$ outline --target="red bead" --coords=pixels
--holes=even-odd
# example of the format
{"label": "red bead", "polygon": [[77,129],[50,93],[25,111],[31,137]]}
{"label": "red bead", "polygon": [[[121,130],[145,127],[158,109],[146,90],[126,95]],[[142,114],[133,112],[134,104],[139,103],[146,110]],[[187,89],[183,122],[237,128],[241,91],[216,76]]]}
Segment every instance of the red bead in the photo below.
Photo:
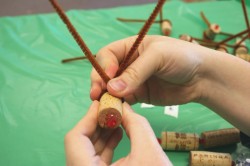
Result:
{"label": "red bead", "polygon": [[117,119],[115,115],[111,113],[112,114],[107,114],[106,117],[106,126],[109,128],[114,128],[117,124]]}
{"label": "red bead", "polygon": [[215,28],[217,31],[219,29],[219,25],[216,25]]}

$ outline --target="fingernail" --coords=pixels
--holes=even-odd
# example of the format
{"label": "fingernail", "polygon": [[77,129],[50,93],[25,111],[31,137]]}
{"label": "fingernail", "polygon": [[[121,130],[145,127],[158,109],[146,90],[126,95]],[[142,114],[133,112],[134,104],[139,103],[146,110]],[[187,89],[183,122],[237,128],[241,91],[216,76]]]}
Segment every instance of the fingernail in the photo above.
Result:
{"label": "fingernail", "polygon": [[127,86],[125,82],[119,79],[117,80],[112,80],[108,83],[111,88],[116,91],[123,91]]}

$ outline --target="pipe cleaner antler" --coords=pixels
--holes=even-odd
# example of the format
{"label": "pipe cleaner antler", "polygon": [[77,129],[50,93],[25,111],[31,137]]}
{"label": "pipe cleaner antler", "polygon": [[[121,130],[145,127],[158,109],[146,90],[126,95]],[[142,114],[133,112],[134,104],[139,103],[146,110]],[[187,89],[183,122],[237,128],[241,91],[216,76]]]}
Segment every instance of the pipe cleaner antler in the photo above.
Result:
{"label": "pipe cleaner antler", "polygon": [[[121,122],[122,116],[122,103],[121,99],[114,97],[107,93],[105,93],[101,98],[98,113],[98,121],[100,126],[104,128],[115,128],[119,126]],[[84,42],[66,15],[60,7],[55,1],[56,0],[49,0],[55,9],[62,20],[66,25],[71,34],[74,38],[79,46],[86,56],[86,58],[90,61],[92,65],[98,73],[103,80],[103,81],[107,83],[110,79],[103,70],[99,64],[98,64],[90,50]],[[151,25],[154,21],[155,18],[162,7],[165,1],[166,0],[159,0],[159,1],[156,7],[153,12],[150,16],[148,20],[140,31],[136,40],[125,59],[121,64],[121,66],[118,72],[120,75],[125,69],[135,58],[131,58],[146,34]]]}

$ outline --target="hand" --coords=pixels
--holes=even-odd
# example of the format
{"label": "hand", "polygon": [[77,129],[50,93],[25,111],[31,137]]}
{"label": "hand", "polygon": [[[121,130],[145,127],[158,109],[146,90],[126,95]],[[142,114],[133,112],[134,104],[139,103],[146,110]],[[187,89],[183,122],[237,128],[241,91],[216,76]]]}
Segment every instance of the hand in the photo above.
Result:
{"label": "hand", "polygon": [[[113,153],[115,148],[118,144],[122,137],[122,132],[120,127],[114,130],[107,130],[97,127],[97,116],[98,102],[94,101],[88,112],[78,124],[66,135],[65,140],[65,148],[66,154],[67,166],[97,165],[110,165],[112,160]],[[168,158],[165,154],[157,141],[155,136],[149,124],[145,118],[133,112],[128,104],[124,103],[123,106],[123,118],[122,125],[125,131],[131,142],[131,152],[125,157],[119,160],[111,165],[157,165],[161,166],[172,165]]]}
{"label": "hand", "polygon": [[[119,97],[125,97],[125,100],[130,103],[141,102],[151,103],[156,105],[179,104],[186,103],[192,101],[199,100],[201,93],[200,86],[198,86],[200,79],[199,74],[200,68],[200,64],[203,63],[204,54],[207,54],[204,47],[200,47],[190,43],[171,38],[160,36],[146,36],[139,47],[137,52],[135,53],[138,57],[120,76],[110,80],[106,86],[94,69],[92,72],[91,77],[92,83],[90,96],[92,100],[98,99],[103,90],[107,89],[111,95]],[[100,50],[97,55],[97,60],[111,79],[114,77],[119,66],[119,64],[125,57],[132,45],[136,37],[131,37],[126,39],[114,42]]]}
{"label": "hand", "polygon": [[162,149],[160,145],[157,140],[155,135],[147,120],[143,117],[135,113],[127,103],[123,103],[123,116],[122,125],[131,143],[131,152],[125,157],[112,164],[115,166],[121,165],[128,166],[139,165],[150,166],[154,165],[161,166],[171,166],[172,164]]}
{"label": "hand", "polygon": [[109,130],[100,128],[97,124],[97,114],[99,103],[96,101],[94,101],[86,115],[82,118],[79,122],[65,137],[65,144],[66,158],[67,166],[72,166],[95,165],[107,165],[111,163],[115,147],[117,146],[122,137],[122,131],[120,127],[114,130]]}

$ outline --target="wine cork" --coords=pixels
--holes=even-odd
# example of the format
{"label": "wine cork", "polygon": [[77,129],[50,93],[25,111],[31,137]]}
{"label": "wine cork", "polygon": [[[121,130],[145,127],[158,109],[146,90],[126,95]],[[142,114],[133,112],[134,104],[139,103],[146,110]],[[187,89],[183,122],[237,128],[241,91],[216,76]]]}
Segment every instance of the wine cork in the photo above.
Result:
{"label": "wine cork", "polygon": [[161,140],[161,145],[164,150],[169,150],[186,151],[194,150],[198,149],[199,145],[199,137],[197,134],[193,133],[186,133],[168,132],[162,132],[161,135],[162,139]]}
{"label": "wine cork", "polygon": [[204,148],[208,148],[222,146],[236,143],[240,142],[240,137],[239,133],[240,131],[238,129],[234,128],[228,128],[230,129],[225,129],[209,131],[203,132],[201,135],[201,140]]}
{"label": "wine cork", "polygon": [[232,157],[227,153],[219,153],[203,151],[191,151],[190,154],[190,166],[231,166],[233,161],[232,162]]}
{"label": "wine cork", "polygon": [[110,129],[118,127],[121,123],[122,119],[122,103],[121,99],[115,97],[110,95],[107,91],[106,93],[104,93],[100,100],[100,103],[98,113],[98,119],[99,125],[103,128],[110,128]]}
{"label": "wine cork", "polygon": [[228,49],[227,49],[226,45],[222,45],[224,44],[220,45],[219,44],[218,48],[215,49],[222,52],[228,53]]}
{"label": "wine cork", "polygon": [[235,55],[239,57],[241,53],[242,54],[247,54],[248,52],[248,48],[246,46],[245,42],[243,42],[240,44],[238,43],[242,40],[239,38],[236,39],[236,44],[235,42],[236,46],[234,51],[235,53]]}
{"label": "wine cork", "polygon": [[248,62],[250,62],[250,55],[248,54],[236,54],[236,57],[238,57]]}
{"label": "wine cork", "polygon": [[196,44],[200,44],[195,40],[191,37],[191,36],[186,34],[183,34],[179,36],[179,39],[189,42]]}
{"label": "wine cork", "polygon": [[163,20],[161,23],[161,28],[162,32],[165,36],[169,36],[171,33],[172,29],[172,25],[170,20]]}
{"label": "wine cork", "polygon": [[214,40],[214,39],[216,35],[217,34],[221,32],[221,29],[219,25],[217,24],[211,24],[209,28],[208,29],[204,31],[203,36],[204,38],[210,40]]}

